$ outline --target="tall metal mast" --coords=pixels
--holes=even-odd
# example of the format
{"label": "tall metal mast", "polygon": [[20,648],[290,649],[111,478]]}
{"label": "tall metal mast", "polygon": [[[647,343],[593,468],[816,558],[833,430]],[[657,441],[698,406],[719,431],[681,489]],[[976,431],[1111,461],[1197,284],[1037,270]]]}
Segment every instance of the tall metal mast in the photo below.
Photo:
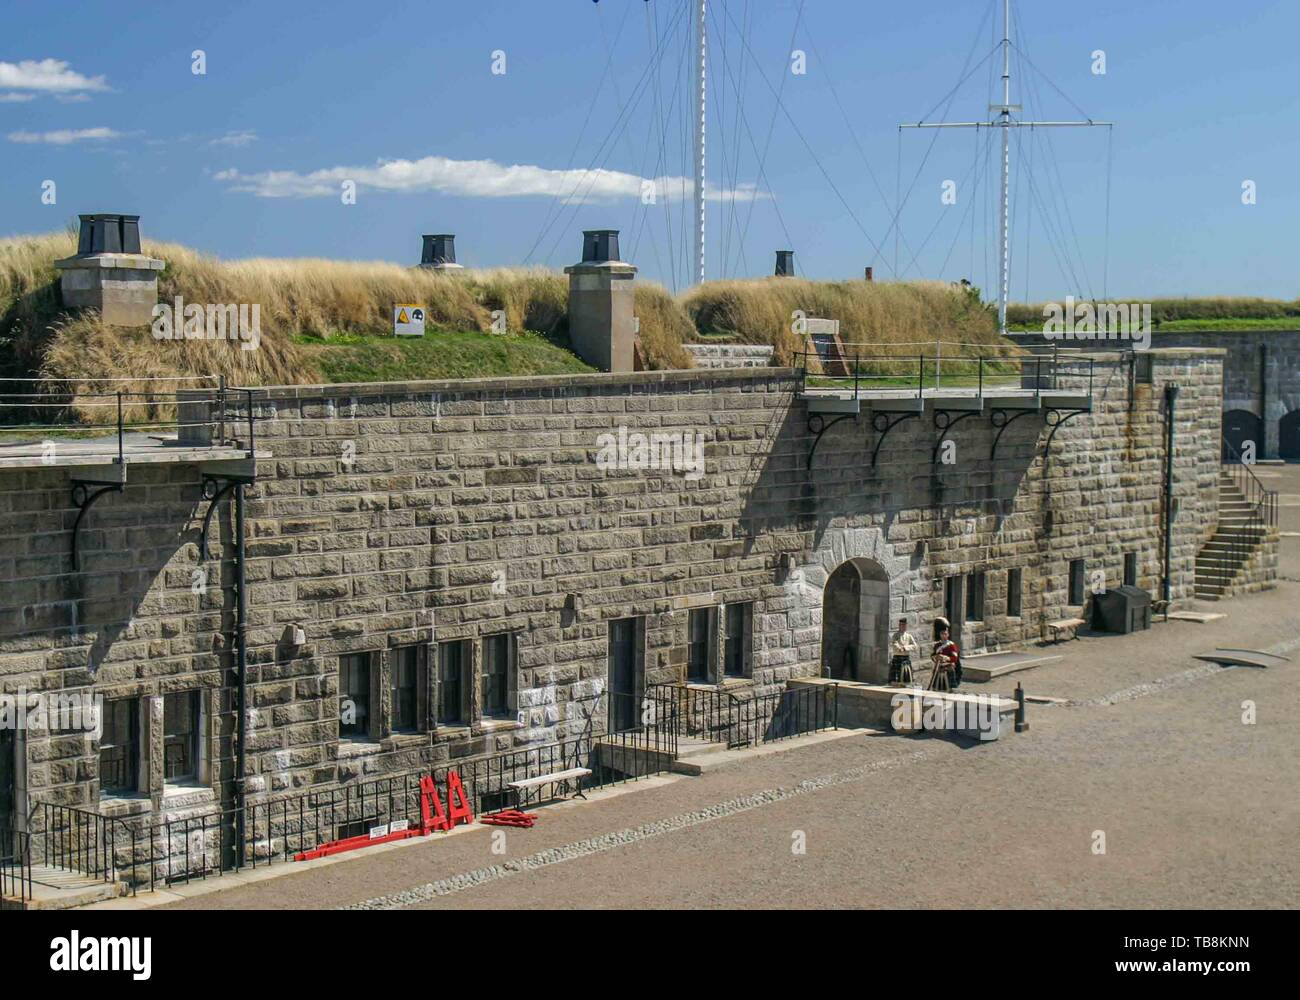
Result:
{"label": "tall metal mast", "polygon": [[705,206],[704,193],[706,172],[705,145],[706,103],[707,31],[707,0],[698,0],[696,31],[697,41],[697,56],[695,66],[695,93],[698,104],[698,115],[696,121],[694,151],[694,192],[695,226],[694,242],[695,280],[701,284],[705,278]]}
{"label": "tall metal mast", "polygon": [[999,213],[1000,219],[999,244],[999,330],[1004,335],[1007,331],[1006,317],[1009,297],[1010,257],[1010,132],[1012,128],[1078,127],[1111,126],[1112,122],[1084,121],[1024,121],[1011,118],[1013,112],[1020,112],[1023,106],[1011,103],[1011,13],[1010,0],[1004,0],[1004,30],[1001,45],[1003,57],[1002,88],[1002,104],[989,105],[989,114],[997,117],[984,122],[927,123],[902,124],[899,128],[977,128],[994,127],[1002,129],[1002,161]]}

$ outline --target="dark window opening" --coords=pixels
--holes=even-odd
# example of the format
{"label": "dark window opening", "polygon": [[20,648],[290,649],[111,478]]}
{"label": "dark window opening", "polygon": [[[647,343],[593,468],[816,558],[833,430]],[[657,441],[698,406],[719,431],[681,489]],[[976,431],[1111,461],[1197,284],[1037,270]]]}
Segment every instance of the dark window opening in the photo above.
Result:
{"label": "dark window opening", "polygon": [[1126,553],[1124,557],[1124,566],[1123,581],[1125,586],[1137,586],[1138,574],[1138,557],[1136,553]]}
{"label": "dark window opening", "polygon": [[510,645],[513,637],[509,633],[485,637],[483,652],[482,688],[481,692],[482,712],[484,717],[500,717],[508,714],[508,684],[510,653]]}
{"label": "dark window opening", "polygon": [[191,691],[164,696],[164,778],[168,781],[192,780],[197,774],[199,725],[198,691]]}
{"label": "dark window opening", "polygon": [[395,648],[392,655],[391,679],[392,691],[392,731],[397,732],[418,732],[420,728],[418,714],[420,665],[422,661],[424,646],[411,645]]}
{"label": "dark window opening", "polygon": [[745,639],[746,635],[746,622],[750,615],[752,604],[744,603],[726,605],[725,624],[724,670],[725,676],[741,677],[746,675]]}
{"label": "dark window opening", "polygon": [[982,621],[984,617],[985,573],[981,572],[968,574],[966,589],[966,612],[965,619],[971,621]]}
{"label": "dark window opening", "polygon": [[1070,561],[1068,587],[1068,605],[1082,605],[1085,600],[1085,562],[1082,558]]}
{"label": "dark window opening", "polygon": [[638,632],[638,618],[610,620],[608,628],[608,663],[607,667],[610,731],[616,733],[629,731],[636,728],[640,710],[637,704],[637,664],[636,647]]}
{"label": "dark window opening", "polygon": [[464,709],[465,676],[469,661],[467,645],[464,641],[442,642],[439,647],[437,705],[436,720],[438,724],[445,725],[465,724],[466,719]]}
{"label": "dark window opening", "polygon": [[688,668],[687,677],[689,681],[705,682],[709,681],[709,653],[711,624],[713,620],[712,609],[705,608],[691,610],[689,614],[688,633]]}
{"label": "dark window opening", "polygon": [[1016,568],[1008,571],[1007,589],[1007,616],[1012,617],[1020,617],[1021,613],[1022,587],[1022,569]]}
{"label": "dark window opening", "polygon": [[100,786],[102,791],[116,794],[131,793],[137,791],[138,761],[138,737],[139,707],[136,698],[104,702],[99,757]]}
{"label": "dark window opening", "polygon": [[364,739],[370,735],[370,654],[350,654],[340,658],[339,674],[340,704],[339,736],[343,739]]}

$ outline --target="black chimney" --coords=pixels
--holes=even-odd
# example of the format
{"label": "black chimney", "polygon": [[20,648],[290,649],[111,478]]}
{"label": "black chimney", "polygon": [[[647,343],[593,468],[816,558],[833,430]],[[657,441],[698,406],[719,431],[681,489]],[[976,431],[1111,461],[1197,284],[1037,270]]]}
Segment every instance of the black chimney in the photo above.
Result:
{"label": "black chimney", "polygon": [[790,250],[777,250],[776,255],[775,276],[791,277],[794,276],[794,251]]}
{"label": "black chimney", "polygon": [[619,261],[618,230],[584,230],[584,238],[582,263],[596,263],[615,262]]}
{"label": "black chimney", "polygon": [[456,263],[454,240],[454,234],[439,234],[431,235],[427,234],[422,236],[423,244],[421,266],[430,266],[452,264]]}
{"label": "black chimney", "polygon": [[105,253],[121,253],[140,254],[139,216],[115,214],[80,214],[80,227],[77,256]]}

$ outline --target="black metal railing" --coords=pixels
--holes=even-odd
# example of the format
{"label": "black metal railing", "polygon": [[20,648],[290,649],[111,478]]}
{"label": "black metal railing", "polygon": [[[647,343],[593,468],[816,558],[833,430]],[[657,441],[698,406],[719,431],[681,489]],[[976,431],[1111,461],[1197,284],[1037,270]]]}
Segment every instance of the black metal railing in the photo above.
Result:
{"label": "black metal railing", "polygon": [[[106,881],[124,881],[133,891],[217,876],[234,869],[282,862],[333,841],[365,833],[378,824],[406,821],[417,826],[422,816],[420,777],[430,775],[444,796],[449,772],[457,771],[475,815],[507,805],[541,802],[547,790],[542,786],[517,795],[509,783],[582,767],[593,772],[580,783],[587,790],[668,771],[677,753],[676,725],[672,701],[652,694],[636,699],[632,726],[619,732],[605,732],[603,723],[597,727],[600,699],[588,711],[588,731],[562,740],[303,793],[159,821],[149,816],[110,817],[79,807],[37,803],[34,836],[46,865]],[[633,696],[605,695],[613,703]]]}
{"label": "black metal railing", "polygon": [[29,833],[0,825],[0,907],[15,905],[23,906],[33,898],[33,880],[31,854],[31,838]]}
{"label": "black metal railing", "polygon": [[753,691],[738,692],[715,688],[692,687],[681,684],[662,684],[651,688],[666,700],[672,700],[676,708],[675,720],[679,737],[723,743],[732,748],[771,742],[835,728],[836,690],[832,687],[787,688],[777,692],[756,695]]}
{"label": "black metal railing", "polygon": [[1044,392],[1076,390],[1091,397],[1093,388],[1094,359],[1062,352],[1019,356],[958,354],[947,356],[936,354],[894,355],[855,353],[841,355],[809,350],[796,353],[796,366],[802,391],[812,388],[851,390],[855,393],[887,390],[920,399],[927,390],[948,389],[967,392],[979,398],[990,392],[1013,390],[1032,390],[1037,398]]}
{"label": "black metal railing", "polygon": [[1248,562],[1256,548],[1279,523],[1279,502],[1278,493],[1265,487],[1234,445],[1224,436],[1223,443],[1225,458],[1222,467],[1233,486],[1244,500],[1247,509],[1236,513],[1241,516],[1226,516],[1222,507],[1219,512],[1220,537],[1228,546],[1226,571],[1231,577]]}
{"label": "black metal railing", "polygon": [[[227,387],[223,376],[189,378],[94,380],[0,379],[0,444],[4,458],[41,458],[44,464],[59,464],[61,449],[69,455],[86,455],[89,441],[108,439],[112,444],[96,452],[110,451],[119,465],[136,450],[156,450],[156,435],[175,433],[179,444],[239,449],[254,454],[256,437],[256,409],[253,389]],[[122,384],[122,389],[100,387]]]}

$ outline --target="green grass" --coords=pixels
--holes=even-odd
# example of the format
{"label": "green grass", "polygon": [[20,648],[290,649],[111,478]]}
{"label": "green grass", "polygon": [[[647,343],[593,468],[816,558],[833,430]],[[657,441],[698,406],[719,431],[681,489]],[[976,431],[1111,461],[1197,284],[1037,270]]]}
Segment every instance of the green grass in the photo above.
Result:
{"label": "green grass", "polygon": [[[1291,317],[1244,318],[1194,318],[1176,319],[1153,322],[1154,332],[1183,332],[1253,330],[1300,330],[1300,318]],[[1008,332],[1023,333],[1037,333],[1042,331],[1044,323],[1008,323]]]}
{"label": "green grass", "polygon": [[1271,318],[1258,318],[1234,319],[1228,318],[1167,320],[1156,325],[1156,332],[1241,330],[1300,330],[1300,318],[1292,317],[1273,317]]}
{"label": "green grass", "polygon": [[329,383],[481,378],[580,373],[595,371],[561,345],[535,333],[505,335],[432,329],[422,338],[398,338],[388,335],[336,334],[326,339],[302,334],[293,339],[310,356]]}

